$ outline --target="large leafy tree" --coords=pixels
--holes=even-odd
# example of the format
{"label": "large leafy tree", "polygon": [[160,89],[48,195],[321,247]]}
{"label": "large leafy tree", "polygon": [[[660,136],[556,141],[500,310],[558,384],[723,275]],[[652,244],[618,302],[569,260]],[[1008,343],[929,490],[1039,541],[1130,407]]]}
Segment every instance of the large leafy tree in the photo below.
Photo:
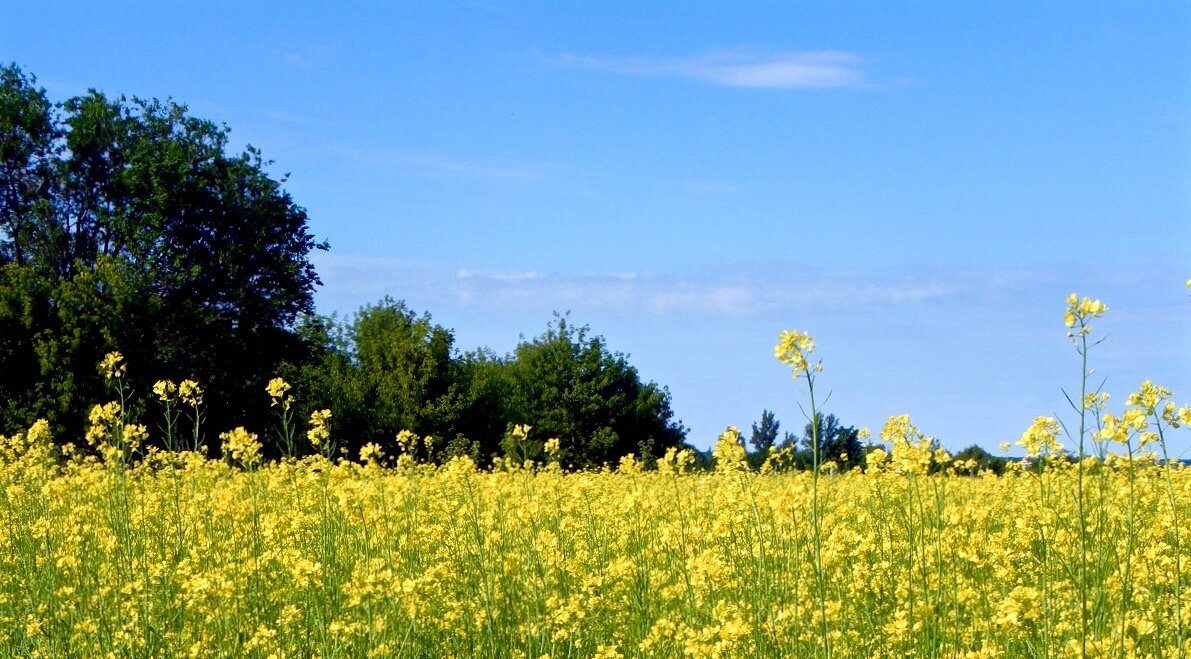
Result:
{"label": "large leafy tree", "polygon": [[111,98],[95,91],[53,105],[31,77],[13,65],[0,69],[0,339],[2,419],[6,424],[27,423],[34,415],[48,416],[69,432],[79,432],[83,408],[101,394],[95,363],[106,350],[121,350],[129,358],[131,384],[144,394],[155,378],[196,378],[207,387],[210,426],[259,421],[264,381],[285,361],[301,359],[304,347],[292,327],[298,315],[310,312],[317,276],[307,256],[320,245],[309,232],[306,213],[265,169],[269,164],[251,147],[237,154],[228,150],[229,129],[189,115],[185,107],[169,101]]}
{"label": "large leafy tree", "polygon": [[769,450],[776,443],[780,427],[780,422],[776,420],[774,412],[764,409],[759,422],[753,422],[749,442],[753,446],[756,453],[766,454]]}
{"label": "large leafy tree", "polygon": [[334,317],[308,317],[301,327],[316,356],[294,374],[303,411],[323,407],[333,410],[333,434],[336,444],[354,454],[365,442],[376,442],[391,450],[394,436],[403,429],[424,436],[430,435],[437,440],[430,452],[436,456],[459,436],[479,440],[500,435],[483,426],[504,422],[498,405],[484,405],[497,395],[485,383],[483,364],[474,356],[456,357],[452,331],[434,323],[428,314],[417,315],[403,303],[386,297],[376,304],[366,305],[344,322]]}
{"label": "large leafy tree", "polygon": [[316,358],[293,372],[303,412],[324,406],[334,411],[332,430],[336,443],[353,454],[365,442],[377,442],[391,453],[395,434],[403,429],[434,438],[432,450],[419,449],[419,458],[429,453],[434,460],[461,453],[485,460],[508,449],[508,433],[517,423],[532,426],[530,443],[539,450],[545,439],[559,438],[566,464],[587,467],[615,461],[627,453],[656,455],[684,441],[685,429],[672,418],[668,390],[642,380],[623,354],[610,352],[602,338],[590,336],[587,327],[576,328],[561,316],[540,336],[521,342],[513,353],[502,358],[485,349],[459,355],[451,331],[433,323],[428,314],[417,315],[403,303],[388,298],[362,308],[345,322],[333,317],[309,317],[300,330],[316,350]]}
{"label": "large leafy tree", "polygon": [[541,439],[558,438],[567,461],[577,466],[590,467],[613,461],[628,453],[660,455],[665,449],[683,445],[686,429],[673,418],[668,390],[651,382],[644,382],[623,354],[611,352],[602,337],[590,335],[587,327],[575,327],[560,315],[543,334],[518,345],[508,363],[510,386],[509,414],[512,422],[532,424],[534,437]]}
{"label": "large leafy tree", "polygon": [[819,453],[821,461],[833,460],[842,471],[863,464],[864,449],[860,439],[860,431],[852,426],[846,426],[833,414],[817,414],[815,420],[818,426],[817,430],[809,423],[805,426],[802,444],[805,449],[803,457],[808,466],[811,461],[812,437],[817,436],[820,442]]}

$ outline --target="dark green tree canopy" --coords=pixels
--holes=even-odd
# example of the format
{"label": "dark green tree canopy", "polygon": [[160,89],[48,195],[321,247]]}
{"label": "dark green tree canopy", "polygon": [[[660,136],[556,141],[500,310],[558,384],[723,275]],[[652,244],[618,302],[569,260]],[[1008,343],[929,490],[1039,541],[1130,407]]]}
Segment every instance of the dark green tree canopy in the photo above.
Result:
{"label": "dark green tree canopy", "polygon": [[399,431],[408,430],[448,441],[470,429],[469,424],[474,422],[469,396],[471,380],[462,376],[455,353],[453,332],[433,323],[429,314],[417,315],[403,303],[387,297],[376,304],[366,305],[344,322],[334,317],[308,317],[301,330],[316,353],[313,359],[291,378],[301,386],[298,395],[304,412],[324,407],[335,411],[333,427],[337,442],[350,452],[369,442],[390,443]]}
{"label": "dark green tree canopy", "polygon": [[319,346],[320,356],[293,376],[303,389],[298,396],[309,408],[328,407],[335,411],[333,429],[339,443],[351,452],[372,440],[390,449],[396,432],[406,430],[434,438],[432,460],[463,452],[484,460],[507,451],[507,433],[517,424],[531,425],[532,444],[538,448],[547,438],[559,438],[565,463],[574,466],[598,466],[629,453],[660,452],[683,443],[686,429],[672,419],[668,390],[643,381],[622,354],[610,352],[602,340],[558,317],[542,336],[522,341],[512,354],[500,358],[487,349],[458,354],[451,331],[433,323],[429,314],[417,315],[402,302],[386,298],[377,304],[364,306],[345,323],[332,317],[310,317],[301,329],[310,345]]}
{"label": "dark green tree canopy", "polygon": [[766,409],[762,413],[759,423],[753,422],[749,442],[753,447],[755,452],[764,454],[776,443],[781,423],[776,420],[775,413]]}
{"label": "dark green tree canopy", "polygon": [[[818,424],[817,435],[820,443],[819,450],[821,461],[833,460],[842,469],[848,469],[857,465],[863,464],[864,450],[859,438],[859,431],[856,427],[844,426],[834,414],[818,414],[816,420]],[[803,445],[810,452],[814,428],[809,422],[804,429]]]}
{"label": "dark green tree canopy", "polygon": [[144,392],[156,377],[196,377],[209,389],[214,421],[246,414],[259,401],[248,393],[299,348],[291,327],[298,315],[312,310],[312,293],[319,280],[307,255],[319,245],[308,230],[306,214],[265,170],[268,164],[251,146],[239,154],[228,153],[228,128],[188,115],[185,107],[168,101],[109,98],[95,90],[53,106],[32,78],[13,65],[0,69],[0,325],[0,353],[11,368],[0,380],[7,407],[4,421],[25,423],[35,414],[50,416],[73,432],[84,405],[97,399],[95,363],[107,349],[126,352],[134,385]]}
{"label": "dark green tree canopy", "polygon": [[636,369],[628,364],[625,354],[610,352],[602,337],[589,335],[589,328],[572,326],[565,316],[558,316],[543,335],[518,345],[508,366],[512,389],[510,407],[514,422],[533,424],[536,439],[558,438],[568,459],[578,466],[597,466],[629,453],[660,455],[666,448],[680,446],[685,438],[685,428],[673,418],[668,390],[653,383],[642,382]]}

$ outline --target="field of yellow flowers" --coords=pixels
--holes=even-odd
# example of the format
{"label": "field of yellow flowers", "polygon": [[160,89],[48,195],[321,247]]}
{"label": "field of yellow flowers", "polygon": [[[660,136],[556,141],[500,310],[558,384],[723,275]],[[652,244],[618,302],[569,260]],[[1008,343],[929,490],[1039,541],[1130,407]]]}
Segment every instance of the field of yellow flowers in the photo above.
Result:
{"label": "field of yellow flowers", "polygon": [[[969,475],[904,416],[890,417],[864,467],[840,474],[828,457],[815,455],[816,470],[788,472],[777,452],[758,473],[747,469],[737,431],[729,428],[716,446],[714,471],[696,470],[691,451],[671,451],[650,470],[632,456],[604,471],[566,472],[554,461],[524,465],[508,460],[483,470],[463,456],[435,466],[417,460],[419,438],[404,432],[391,455],[371,444],[356,462],[319,455],[262,463],[256,436],[241,428],[223,434],[220,461],[185,443],[186,418],[175,413],[202,395],[196,383],[160,383],[155,392],[166,403],[169,450],[145,449],[146,428],[123,418],[124,398],[95,408],[87,438],[94,450],[65,451],[54,444],[44,421],[0,441],[0,653],[5,656],[402,657],[903,657],[1184,656],[1191,653],[1191,472],[1163,458],[1169,433],[1191,422],[1191,409],[1173,405],[1170,392],[1147,381],[1115,416],[1085,382],[1075,404],[1074,457],[1063,451],[1058,421],[1040,416],[1018,442],[1028,456],[1003,475]],[[809,409],[815,413],[813,341],[806,333],[786,332],[775,353],[807,388]],[[1069,303],[1067,325],[1085,363],[1091,320],[1105,311],[1087,299]],[[319,412],[304,435],[315,448],[327,443],[330,414]],[[268,384],[293,442],[284,381]],[[103,364],[117,383],[124,367],[116,355]]]}

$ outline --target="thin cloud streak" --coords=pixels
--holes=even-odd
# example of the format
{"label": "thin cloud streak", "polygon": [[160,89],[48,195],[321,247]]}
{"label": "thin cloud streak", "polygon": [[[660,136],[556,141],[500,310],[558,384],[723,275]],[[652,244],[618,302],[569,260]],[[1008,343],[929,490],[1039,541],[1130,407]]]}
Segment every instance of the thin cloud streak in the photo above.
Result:
{"label": "thin cloud streak", "polygon": [[616,314],[660,316],[739,317],[780,311],[792,307],[850,308],[878,304],[913,304],[955,296],[972,290],[967,279],[944,273],[934,276],[905,276],[889,277],[761,271],[723,274],[710,271],[687,275],[648,273],[587,274],[455,269],[428,263],[334,255],[316,255],[316,264],[326,283],[326,297],[363,304],[387,294],[402,297],[433,308],[446,307],[484,310],[537,312],[543,309],[579,308]]}
{"label": "thin cloud streak", "polygon": [[684,58],[607,58],[568,54],[557,59],[563,65],[634,75],[664,75],[693,78],[724,86],[772,89],[801,89],[858,87],[866,85],[866,76],[860,68],[865,59],[853,53],[829,50],[819,51],[798,51],[762,52],[745,49],[734,49],[708,52],[702,55]]}

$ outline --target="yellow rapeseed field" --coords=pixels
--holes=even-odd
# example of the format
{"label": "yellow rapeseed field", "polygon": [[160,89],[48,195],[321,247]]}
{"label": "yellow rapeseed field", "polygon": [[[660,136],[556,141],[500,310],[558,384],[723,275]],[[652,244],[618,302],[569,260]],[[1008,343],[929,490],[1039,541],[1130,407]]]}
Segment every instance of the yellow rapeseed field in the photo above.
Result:
{"label": "yellow rapeseed field", "polygon": [[[419,437],[403,432],[392,453],[368,444],[357,462],[320,455],[262,463],[258,438],[242,427],[224,432],[218,461],[187,443],[187,408],[201,405],[202,387],[190,381],[154,388],[166,405],[170,452],[148,447],[146,427],[124,417],[124,396],[92,413],[87,451],[56,448],[43,421],[0,442],[0,655],[45,657],[160,656],[234,657],[953,657],[1184,656],[1191,653],[1191,472],[1163,456],[1170,433],[1191,422],[1191,409],[1174,406],[1171,393],[1147,381],[1112,415],[1106,396],[1082,386],[1070,423],[1073,458],[1062,448],[1058,421],[1042,416],[1026,427],[1019,444],[1029,457],[998,476],[952,460],[903,415],[890,417],[864,467],[841,474],[829,456],[814,455],[817,470],[787,471],[780,451],[757,473],[747,469],[738,433],[730,428],[719,440],[714,471],[696,470],[691,451],[671,451],[651,470],[631,456],[604,471],[566,472],[554,461],[480,469],[467,457],[436,465],[417,461]],[[775,353],[807,388],[809,410],[815,411],[813,338],[784,332]],[[1099,302],[1078,299],[1068,305],[1067,325],[1086,369],[1090,321],[1105,312]],[[289,443],[296,441],[287,384],[268,383]],[[318,451],[328,443],[331,413],[319,411],[303,435]],[[116,355],[103,365],[117,385],[125,367]]]}

